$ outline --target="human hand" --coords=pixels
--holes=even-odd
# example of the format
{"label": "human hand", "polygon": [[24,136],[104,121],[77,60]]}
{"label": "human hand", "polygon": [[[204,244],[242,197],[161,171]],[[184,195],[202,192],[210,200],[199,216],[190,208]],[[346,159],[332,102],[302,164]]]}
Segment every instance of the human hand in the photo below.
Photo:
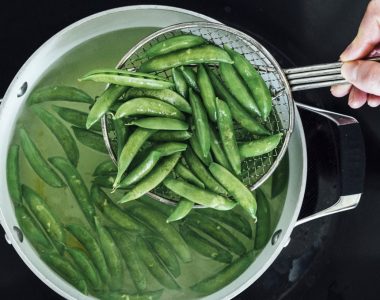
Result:
{"label": "human hand", "polygon": [[340,56],[340,60],[344,62],[341,72],[343,76],[350,84],[338,85],[331,87],[331,93],[336,97],[342,97],[349,94],[348,104],[353,108],[358,108],[362,106],[367,102],[369,106],[376,107],[380,105],[380,63],[369,61],[358,60],[365,57],[380,56],[380,0],[372,0],[369,4],[358,31],[357,35],[353,41]]}

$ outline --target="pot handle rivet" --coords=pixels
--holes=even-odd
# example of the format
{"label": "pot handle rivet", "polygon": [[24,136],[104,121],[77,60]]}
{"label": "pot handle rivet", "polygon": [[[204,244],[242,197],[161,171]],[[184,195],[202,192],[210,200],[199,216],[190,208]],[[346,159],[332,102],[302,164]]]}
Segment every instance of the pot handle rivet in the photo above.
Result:
{"label": "pot handle rivet", "polygon": [[5,240],[10,246],[12,244],[10,239],[9,238],[7,234],[5,234],[4,238],[5,236]]}
{"label": "pot handle rivet", "polygon": [[24,82],[21,86],[17,94],[17,97],[20,97],[24,95],[27,90],[28,86],[27,82]]}
{"label": "pot handle rivet", "polygon": [[13,229],[15,231],[18,238],[20,242],[23,242],[23,234],[20,228],[16,226],[14,226]]}
{"label": "pot handle rivet", "polygon": [[280,235],[281,237],[282,230],[280,229],[281,230],[277,230],[273,235],[271,241],[273,246],[274,245],[275,245],[279,239]]}

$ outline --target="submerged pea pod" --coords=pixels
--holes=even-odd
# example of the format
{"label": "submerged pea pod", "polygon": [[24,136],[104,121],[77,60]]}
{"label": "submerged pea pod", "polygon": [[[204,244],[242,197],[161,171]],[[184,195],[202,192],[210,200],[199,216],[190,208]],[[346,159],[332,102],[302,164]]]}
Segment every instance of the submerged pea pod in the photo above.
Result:
{"label": "submerged pea pod", "polygon": [[206,63],[216,63],[223,62],[228,64],[232,64],[233,62],[229,56],[226,51],[219,47],[211,45],[204,45],[202,46],[194,47],[194,48],[178,50],[178,51],[154,57],[144,62],[140,67],[139,71],[148,73],[156,71],[160,71],[183,65]]}
{"label": "submerged pea pod", "polygon": [[86,129],[90,128],[100,120],[102,116],[106,114],[106,113],[115,102],[118,99],[124,94],[128,87],[116,85],[110,85],[96,100],[89,113],[86,123]]}
{"label": "submerged pea pod", "polygon": [[128,192],[117,202],[119,203],[123,203],[137,199],[153,189],[159,185],[169,174],[174,168],[181,156],[181,153],[176,153],[165,158],[159,163],[155,167],[151,172],[140,181]]}
{"label": "submerged pea pod", "polygon": [[163,292],[162,288],[161,290],[147,292],[135,294],[131,294],[127,292],[118,291],[108,292],[98,295],[99,299],[104,300],[158,300],[160,299]]}
{"label": "submerged pea pod", "polygon": [[176,174],[182,178],[186,181],[199,187],[204,188],[205,186],[202,181],[201,181],[185,166],[180,162],[176,165],[175,170]]}
{"label": "submerged pea pod", "polygon": [[161,117],[146,117],[148,118],[143,118],[131,121],[126,125],[135,125],[141,128],[151,129],[154,130],[187,130],[189,126],[186,122],[176,119]]}
{"label": "submerged pea pod", "polygon": [[271,197],[272,199],[278,196],[279,195],[286,189],[289,178],[289,162],[288,155],[286,154],[281,161],[279,165],[276,169],[273,174],[272,180]]}
{"label": "submerged pea pod", "polygon": [[230,170],[232,169],[228,159],[219,140],[218,135],[212,127],[210,127],[211,149],[211,150],[216,161],[217,162],[226,168]]}
{"label": "submerged pea pod", "polygon": [[260,249],[264,248],[270,239],[271,235],[271,224],[270,209],[270,205],[268,200],[265,195],[260,189],[256,189],[257,209],[257,217],[258,221],[256,225],[256,232],[254,249]]}
{"label": "submerged pea pod", "polygon": [[19,133],[21,147],[26,158],[28,162],[37,175],[44,181],[48,184],[53,187],[64,187],[65,184],[55,171],[52,168],[43,157],[41,153],[37,147],[31,139],[28,134],[24,128],[20,128]]}
{"label": "submerged pea pod", "polygon": [[56,85],[52,86],[48,86],[37,89],[33,91],[29,97],[28,102],[29,105],[50,101],[61,101],[80,102],[89,103],[89,104],[93,103],[93,98],[83,91],[77,88],[69,86],[59,86]]}
{"label": "submerged pea pod", "polygon": [[181,199],[176,206],[176,208],[175,209],[167,219],[166,222],[169,223],[180,220],[186,217],[191,211],[194,205],[194,202],[188,200],[183,198],[181,198]]}
{"label": "submerged pea pod", "polygon": [[66,158],[62,157],[52,157],[48,159],[54,166],[58,170],[59,170],[65,179],[82,211],[87,220],[91,226],[94,226],[94,217],[96,214],[95,209],[92,203],[91,203],[88,190],[80,174],[77,170]]}
{"label": "submerged pea pod", "polygon": [[132,88],[128,90],[125,96],[125,99],[131,99],[135,98],[148,97],[158,99],[167,103],[175,107],[179,110],[187,113],[191,113],[191,108],[189,104],[186,99],[174,91],[169,89],[165,89],[159,90],[155,89],[137,88]]}
{"label": "submerged pea pod", "polygon": [[268,153],[276,148],[279,144],[282,138],[283,133],[278,133],[271,136],[262,138],[257,140],[252,140],[254,141],[239,144],[239,151],[242,158],[254,157],[262,155]]}
{"label": "submerged pea pod", "polygon": [[176,131],[170,130],[164,131],[166,130],[160,130],[151,136],[150,139],[151,141],[160,142],[165,142],[163,141],[170,142],[178,142],[185,141],[191,138],[192,134],[188,131],[184,130],[180,130]]}
{"label": "submerged pea pod", "polygon": [[20,179],[19,158],[19,145],[14,144],[10,146],[8,151],[6,171],[7,181],[9,193],[12,200],[15,205],[22,205],[22,199]]}
{"label": "submerged pea pod", "polygon": [[108,160],[101,162],[95,169],[92,176],[106,175],[110,174],[115,173],[117,172],[117,168],[115,164],[112,160]]}
{"label": "submerged pea pod", "polygon": [[235,135],[231,113],[229,108],[227,104],[222,100],[216,99],[217,106],[218,120],[218,126],[219,132],[222,142],[225,153],[228,153],[227,157],[233,170],[237,175],[241,175],[241,162],[239,150],[236,140]]}
{"label": "submerged pea pod", "polygon": [[[182,66],[181,65],[180,70],[188,86],[195,90],[195,91],[199,92],[199,88],[197,84],[197,76],[195,72],[191,67]],[[188,89],[187,91],[187,96],[188,94]]]}
{"label": "submerged pea pod", "polygon": [[85,81],[90,80],[97,82],[111,83],[116,85],[134,87],[140,88],[161,89],[169,88],[173,86],[173,83],[159,76],[152,75],[136,72],[131,72],[126,70],[108,69],[100,69],[89,72],[82,77],[77,80],[81,81]]}
{"label": "submerged pea pod", "polygon": [[255,220],[257,219],[256,216],[257,205],[256,200],[252,192],[236,177],[229,171],[222,166],[213,162],[209,167],[209,169],[212,174],[224,187],[240,205],[244,210],[248,212],[251,217]]}
{"label": "submerged pea pod", "polygon": [[77,145],[72,135],[65,125],[61,122],[53,115],[44,109],[35,105],[32,109],[33,111],[39,118],[48,128],[52,133],[60,144],[70,162],[75,166],[78,164],[79,158],[79,150]]}
{"label": "submerged pea pod", "polygon": [[188,86],[186,81],[181,71],[177,68],[172,68],[172,75],[175,86],[176,91],[182,96],[186,99],[188,98]]}
{"label": "submerged pea pod", "polygon": [[[93,179],[93,184],[103,188],[112,189],[115,181],[116,175],[116,173],[113,174],[103,175],[98,176]],[[119,187],[120,189],[120,186]]]}
{"label": "submerged pea pod", "polygon": [[199,87],[201,96],[209,118],[211,121],[216,122],[217,118],[216,106],[215,99],[215,93],[212,84],[204,66],[203,65],[199,65],[197,75],[197,83]]}
{"label": "submerged pea pod", "polygon": [[[53,105],[52,108],[59,116],[60,118],[69,123],[77,127],[81,128],[86,129],[86,122],[88,117],[88,113],[74,109]],[[97,122],[92,125],[92,129],[96,131],[101,131],[101,126],[100,122]]]}
{"label": "submerged pea pod", "polygon": [[172,213],[173,209],[173,207],[167,205],[159,201],[157,201],[148,196],[143,196],[137,200],[137,202],[146,206],[150,208],[153,208],[160,212],[162,214],[166,216],[170,215]]}
{"label": "submerged pea pod", "polygon": [[106,147],[104,143],[103,137],[101,134],[97,133],[84,129],[78,127],[72,126],[72,129],[77,140],[83,145],[94,150],[99,152],[108,154],[108,152]]}

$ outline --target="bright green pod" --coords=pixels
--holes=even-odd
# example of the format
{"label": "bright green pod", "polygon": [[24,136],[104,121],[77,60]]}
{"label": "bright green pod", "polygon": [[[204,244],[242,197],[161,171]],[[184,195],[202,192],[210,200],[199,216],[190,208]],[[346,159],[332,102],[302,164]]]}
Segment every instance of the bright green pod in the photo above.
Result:
{"label": "bright green pod", "polygon": [[186,217],[191,211],[194,206],[194,202],[182,198],[177,204],[175,209],[167,219],[166,222],[169,223],[180,220]]}
{"label": "bright green pod", "polygon": [[39,88],[33,91],[29,97],[28,102],[29,105],[45,102],[52,101],[59,101],[80,102],[92,104],[93,102],[93,98],[83,91],[77,88],[68,86],[47,86],[45,87]]}
{"label": "bright green pod", "polygon": [[192,134],[188,131],[184,130],[180,130],[176,131],[172,130],[161,130],[153,134],[150,138],[150,140],[156,142],[178,142],[185,141],[191,138]]}
{"label": "bright green pod", "polygon": [[6,171],[7,181],[9,193],[12,200],[15,205],[22,205],[22,197],[20,180],[19,167],[19,145],[14,144],[10,146],[8,151]]}
{"label": "bright green pod", "polygon": [[[184,66],[182,66],[179,68],[186,82],[188,87],[190,87],[196,91],[199,92],[199,88],[197,84],[197,76],[195,71],[190,67]],[[188,96],[188,92],[187,90],[187,94]]]}
{"label": "bright green pod", "polygon": [[199,64],[198,68],[197,77],[197,82],[203,102],[209,118],[211,121],[216,122],[217,118],[216,106],[215,99],[216,98],[214,90],[210,79],[204,66]]}
{"label": "bright green pod", "polygon": [[282,139],[283,134],[282,133],[278,133],[273,135],[248,142],[239,144],[239,150],[241,157],[241,158],[245,159],[246,158],[259,156],[270,152],[276,148],[280,143]]}
{"label": "bright green pod", "polygon": [[218,135],[212,127],[210,127],[211,148],[211,150],[212,154],[213,152],[213,156],[217,162],[229,170],[232,170],[231,166],[227,157],[224,151],[221,143],[219,140]]}
{"label": "bright green pod", "polygon": [[185,166],[180,162],[176,165],[175,170],[176,174],[182,178],[186,181],[199,187],[204,188],[205,186],[202,181],[201,181]]}
{"label": "bright green pod", "polygon": [[186,81],[181,71],[177,68],[172,68],[172,75],[175,86],[176,91],[183,97],[186,99],[188,98],[188,86]]}
{"label": "bright green pod", "polygon": [[126,142],[127,136],[127,131],[129,131],[129,127],[125,126],[124,121],[121,119],[114,119],[112,120],[113,124],[113,127],[115,132],[117,145],[117,157],[120,157],[121,152]]}
{"label": "bright green pod", "polygon": [[141,128],[156,130],[187,130],[189,126],[186,122],[176,119],[161,117],[146,117],[148,118],[143,118],[131,121],[126,125],[133,125],[137,126]]}
{"label": "bright green pod", "polygon": [[192,149],[197,156],[202,162],[204,164],[207,166],[212,162],[212,159],[210,151],[208,153],[206,157],[204,155],[203,157],[203,152],[197,136],[195,135],[193,135],[190,139],[189,141]]}

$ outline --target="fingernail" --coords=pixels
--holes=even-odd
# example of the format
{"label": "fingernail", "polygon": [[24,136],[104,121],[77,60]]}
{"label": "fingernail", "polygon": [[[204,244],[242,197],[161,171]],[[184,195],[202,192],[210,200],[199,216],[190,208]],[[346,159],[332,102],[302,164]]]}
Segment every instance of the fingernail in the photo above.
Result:
{"label": "fingernail", "polygon": [[343,76],[347,81],[351,82],[355,82],[358,76],[358,70],[359,64],[355,62],[348,62],[350,63],[345,63],[342,65],[341,72]]}
{"label": "fingernail", "polygon": [[380,104],[379,102],[375,100],[375,101],[368,100],[370,101],[367,102],[369,106],[375,108],[373,107],[378,107]]}
{"label": "fingernail", "polygon": [[344,61],[346,57],[349,53],[351,50],[353,46],[353,42],[347,46],[345,50],[344,50],[340,56],[340,61]]}

